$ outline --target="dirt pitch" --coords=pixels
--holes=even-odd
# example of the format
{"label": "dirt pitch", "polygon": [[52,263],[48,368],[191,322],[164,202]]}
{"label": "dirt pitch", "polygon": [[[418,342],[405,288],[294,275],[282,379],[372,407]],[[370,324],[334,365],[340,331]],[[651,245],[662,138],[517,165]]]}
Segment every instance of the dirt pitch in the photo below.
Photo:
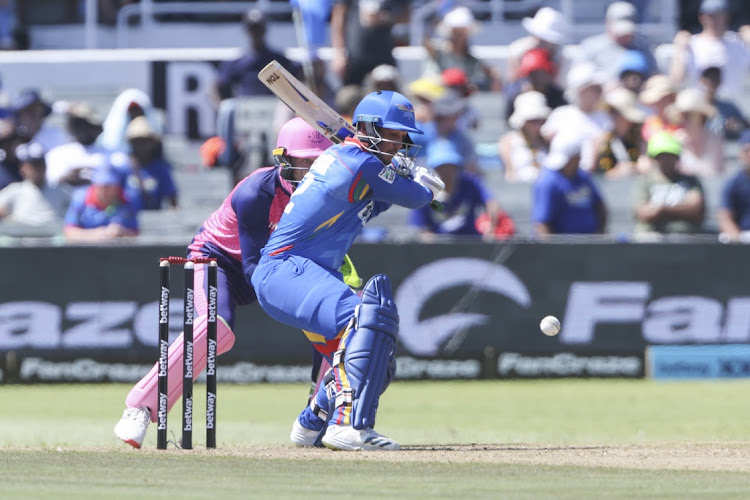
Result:
{"label": "dirt pitch", "polygon": [[[560,466],[603,467],[650,470],[682,470],[750,472],[750,442],[741,442],[655,443],[640,444],[576,445],[472,444],[405,446],[399,452],[336,452],[325,449],[307,449],[284,446],[225,447],[214,450],[206,450],[199,447],[189,452],[169,448],[171,453],[242,457],[258,459],[301,460],[355,460],[401,463],[411,462],[520,464]],[[138,453],[164,453],[154,449],[143,449]]]}

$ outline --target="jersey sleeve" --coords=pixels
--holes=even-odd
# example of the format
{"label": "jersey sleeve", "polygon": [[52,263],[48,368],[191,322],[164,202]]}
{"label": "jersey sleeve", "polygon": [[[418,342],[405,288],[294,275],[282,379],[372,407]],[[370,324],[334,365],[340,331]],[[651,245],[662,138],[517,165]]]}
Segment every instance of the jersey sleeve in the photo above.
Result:
{"label": "jersey sleeve", "polygon": [[75,191],[70,204],[66,212],[64,221],[64,225],[69,226],[81,227],[80,217],[84,207],[84,194],[86,190],[85,188],[80,188]]}
{"label": "jersey sleeve", "polygon": [[270,233],[268,217],[275,193],[275,185],[271,185],[267,182],[262,182],[263,176],[249,178],[232,196],[231,205],[237,218],[238,237],[241,251],[243,271],[248,284],[260,258],[260,251],[267,243]]}
{"label": "jersey sleeve", "polygon": [[120,206],[118,210],[112,219],[112,222],[120,225],[128,229],[138,232],[139,228],[137,218],[137,210],[132,204],[127,203]]}
{"label": "jersey sleeve", "polygon": [[534,185],[533,192],[534,196],[533,197],[532,220],[536,222],[548,224],[553,220],[555,210],[554,195],[554,190],[551,184],[542,180],[542,182],[538,182]]}
{"label": "jersey sleeve", "polygon": [[428,204],[432,201],[432,192],[427,188],[408,178],[398,175],[394,167],[384,165],[373,156],[369,156],[361,166],[360,175],[355,176],[354,183],[358,182],[359,177],[370,186],[375,200],[408,208],[418,208]]}

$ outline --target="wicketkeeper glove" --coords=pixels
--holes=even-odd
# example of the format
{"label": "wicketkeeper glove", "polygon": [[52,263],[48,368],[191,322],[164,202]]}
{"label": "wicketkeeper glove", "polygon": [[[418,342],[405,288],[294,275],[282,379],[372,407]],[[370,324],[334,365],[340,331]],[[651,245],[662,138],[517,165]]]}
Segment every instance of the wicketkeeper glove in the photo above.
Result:
{"label": "wicketkeeper glove", "polygon": [[343,263],[339,270],[343,276],[343,280],[349,287],[355,291],[358,291],[362,289],[364,284],[362,279],[359,276],[349,256],[345,254]]}

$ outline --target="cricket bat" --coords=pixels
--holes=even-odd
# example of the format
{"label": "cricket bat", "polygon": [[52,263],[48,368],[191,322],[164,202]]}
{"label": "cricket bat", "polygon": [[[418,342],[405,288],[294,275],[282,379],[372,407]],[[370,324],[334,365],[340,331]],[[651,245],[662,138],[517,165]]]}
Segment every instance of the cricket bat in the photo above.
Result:
{"label": "cricket bat", "polygon": [[274,60],[267,65],[259,72],[258,77],[280,100],[299,116],[330,140],[337,144],[342,142],[347,138],[355,135],[356,129],[280,64],[278,61]]}

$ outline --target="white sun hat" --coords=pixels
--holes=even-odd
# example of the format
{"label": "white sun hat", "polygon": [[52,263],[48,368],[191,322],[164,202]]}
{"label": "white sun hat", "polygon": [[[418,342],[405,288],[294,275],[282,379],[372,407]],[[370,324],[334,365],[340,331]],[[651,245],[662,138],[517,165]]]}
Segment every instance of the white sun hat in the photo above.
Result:
{"label": "white sun hat", "polygon": [[606,104],[615,110],[627,120],[633,123],[641,123],[645,120],[646,116],[645,112],[638,106],[637,96],[633,92],[621,87],[612,90],[605,95],[605,100]]}
{"label": "white sun hat", "polygon": [[470,34],[474,34],[478,31],[479,27],[472,12],[468,7],[462,6],[458,6],[450,11],[445,15],[440,23],[439,28],[440,33],[447,37],[451,29],[458,28],[464,28],[468,29]]}
{"label": "white sun hat", "polygon": [[517,130],[521,128],[527,121],[537,119],[546,119],[549,115],[551,110],[547,105],[545,96],[537,91],[527,91],[517,96],[514,100],[514,113],[509,117],[508,122],[511,127]]}
{"label": "white sun hat", "polygon": [[687,88],[682,90],[678,93],[674,104],[674,108],[681,113],[694,112],[700,113],[710,118],[716,114],[717,110],[707,99],[705,92],[697,88]]}
{"label": "white sun hat", "polygon": [[575,130],[564,129],[555,134],[550,144],[550,150],[544,161],[543,166],[551,170],[559,170],[566,166],[570,159],[577,155],[580,155],[585,141],[585,134]]}
{"label": "white sun hat", "polygon": [[549,7],[543,7],[537,11],[536,15],[532,18],[527,17],[522,20],[523,27],[532,35],[542,40],[558,45],[563,43],[567,40],[569,31],[569,26],[567,21],[562,13]]}

